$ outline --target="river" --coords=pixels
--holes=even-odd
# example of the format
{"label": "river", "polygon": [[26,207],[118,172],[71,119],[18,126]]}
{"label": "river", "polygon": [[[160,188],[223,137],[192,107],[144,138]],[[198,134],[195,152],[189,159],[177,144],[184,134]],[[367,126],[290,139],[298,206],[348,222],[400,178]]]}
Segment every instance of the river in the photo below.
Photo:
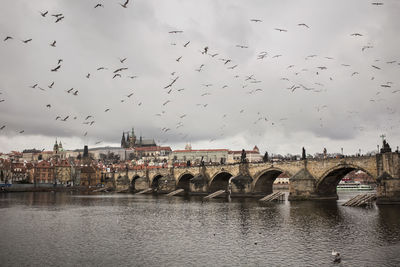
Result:
{"label": "river", "polygon": [[[112,194],[82,195],[68,193],[31,192],[0,194],[0,266],[400,266],[400,206],[374,206],[367,208],[344,207],[340,205],[356,193],[341,192],[338,201],[318,202],[305,201],[299,202],[261,203],[255,199],[217,199],[202,201],[200,197],[173,197],[150,195]],[[342,254],[342,264],[333,264],[332,248]]]}

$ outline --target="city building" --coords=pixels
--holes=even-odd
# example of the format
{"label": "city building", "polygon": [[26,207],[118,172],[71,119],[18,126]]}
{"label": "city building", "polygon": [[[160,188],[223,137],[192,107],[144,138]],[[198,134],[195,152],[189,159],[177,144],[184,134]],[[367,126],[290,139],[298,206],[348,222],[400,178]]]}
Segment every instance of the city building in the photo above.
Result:
{"label": "city building", "polygon": [[[246,150],[246,156],[247,162],[262,162],[263,160],[263,155],[261,155],[257,146],[254,146],[253,150]],[[237,150],[239,151],[229,151],[227,161],[227,163],[235,163],[240,162],[242,153],[242,150]]]}
{"label": "city building", "polygon": [[74,184],[73,183],[72,181],[71,168],[71,164],[65,159],[57,161],[54,164],[55,175],[55,179],[57,184],[70,185]]}
{"label": "city building", "polygon": [[126,132],[127,134],[125,138],[125,132],[123,132],[121,142],[121,148],[133,148],[138,147],[153,146],[157,146],[157,145],[154,140],[155,139],[143,139],[141,135],[139,138],[140,139],[137,139],[134,131],[134,128],[132,128],[131,134],[129,137],[129,132]]}
{"label": "city building", "polygon": [[188,160],[193,164],[200,165],[202,160],[206,163],[224,163],[227,161],[229,150],[227,149],[192,149],[191,145],[187,144],[184,150],[175,150],[170,153],[169,161],[175,163],[184,163],[186,164]]}
{"label": "city building", "polygon": [[35,183],[53,183],[55,182],[54,177],[54,167],[51,161],[42,160],[35,164],[34,171],[34,179]]}

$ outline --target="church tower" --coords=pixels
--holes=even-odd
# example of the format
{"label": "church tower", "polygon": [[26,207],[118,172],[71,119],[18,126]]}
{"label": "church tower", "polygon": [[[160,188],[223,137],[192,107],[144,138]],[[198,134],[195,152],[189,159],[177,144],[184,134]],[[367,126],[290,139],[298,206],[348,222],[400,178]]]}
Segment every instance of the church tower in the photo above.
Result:
{"label": "church tower", "polygon": [[57,138],[53,147],[53,152],[58,153],[59,149],[59,146],[57,142]]}
{"label": "church tower", "polygon": [[136,137],[134,132],[134,128],[132,128],[131,136],[129,140],[129,146],[130,148],[134,148],[136,143]]}
{"label": "church tower", "polygon": [[126,148],[125,133],[124,131],[122,136],[121,143],[121,148]]}

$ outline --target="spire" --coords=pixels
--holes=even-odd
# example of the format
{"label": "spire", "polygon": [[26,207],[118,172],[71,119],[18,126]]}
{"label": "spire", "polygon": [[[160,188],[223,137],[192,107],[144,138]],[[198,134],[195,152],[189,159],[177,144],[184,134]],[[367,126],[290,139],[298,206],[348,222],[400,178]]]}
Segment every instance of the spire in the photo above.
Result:
{"label": "spire", "polygon": [[131,134],[133,138],[135,136],[134,129],[133,127],[132,129],[132,134]]}
{"label": "spire", "polygon": [[125,135],[124,131],[122,136],[121,143],[121,148],[125,148],[126,146]]}

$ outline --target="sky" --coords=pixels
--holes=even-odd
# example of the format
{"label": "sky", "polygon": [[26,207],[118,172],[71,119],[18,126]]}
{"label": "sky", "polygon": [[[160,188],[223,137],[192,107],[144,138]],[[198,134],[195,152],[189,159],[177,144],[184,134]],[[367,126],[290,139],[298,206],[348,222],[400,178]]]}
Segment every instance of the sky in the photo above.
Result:
{"label": "sky", "polygon": [[323,1],[207,0],[130,0],[124,9],[120,0],[40,0],[5,0],[0,11],[0,152],[31,148],[51,150],[55,140],[62,141],[64,149],[103,146],[119,146],[123,131],[134,129],[137,137],[154,138],[158,144],[181,150],[189,142],[193,149],[224,148],[235,150],[258,148],[273,154],[300,154],[303,145],[310,155],[327,149],[328,153],[343,152],[347,154],[364,153],[376,150],[384,133],[393,150],[400,144],[399,117],[400,90],[400,1],[381,1],[382,5],[375,5],[368,1],[348,0]]}

